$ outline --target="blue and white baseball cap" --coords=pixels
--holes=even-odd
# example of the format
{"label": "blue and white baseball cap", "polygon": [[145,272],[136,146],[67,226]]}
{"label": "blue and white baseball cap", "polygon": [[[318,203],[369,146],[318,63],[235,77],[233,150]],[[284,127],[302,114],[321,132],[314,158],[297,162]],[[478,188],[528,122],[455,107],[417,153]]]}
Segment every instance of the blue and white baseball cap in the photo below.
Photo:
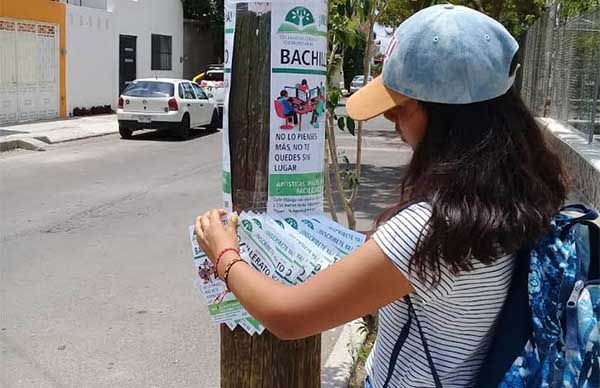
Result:
{"label": "blue and white baseball cap", "polygon": [[409,98],[422,101],[451,104],[468,104],[493,99],[506,93],[513,85],[517,67],[509,74],[511,63],[519,47],[517,42],[502,24],[490,17],[471,8],[449,4],[430,6],[416,13],[402,23],[397,29],[386,53],[382,74],[357,92],[347,102],[347,111],[350,116],[358,120],[367,120],[401,104]]}

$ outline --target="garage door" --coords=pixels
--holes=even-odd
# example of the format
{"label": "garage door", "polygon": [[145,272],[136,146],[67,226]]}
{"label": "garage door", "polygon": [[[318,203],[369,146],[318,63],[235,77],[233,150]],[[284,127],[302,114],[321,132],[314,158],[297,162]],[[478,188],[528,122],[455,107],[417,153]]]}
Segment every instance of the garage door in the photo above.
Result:
{"label": "garage door", "polygon": [[59,35],[58,26],[27,21],[0,19],[0,124],[53,118],[58,117],[59,109],[59,46],[58,41]]}

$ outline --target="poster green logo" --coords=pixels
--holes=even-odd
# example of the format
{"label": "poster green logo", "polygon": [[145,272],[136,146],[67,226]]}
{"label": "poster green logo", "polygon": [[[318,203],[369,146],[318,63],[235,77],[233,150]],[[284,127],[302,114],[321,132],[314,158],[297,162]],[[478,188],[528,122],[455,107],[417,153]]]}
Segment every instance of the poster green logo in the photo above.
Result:
{"label": "poster green logo", "polygon": [[295,229],[297,230],[298,229],[298,225],[295,219],[291,218],[285,218],[285,221]]}
{"label": "poster green logo", "polygon": [[315,23],[315,19],[312,13],[308,8],[301,6],[297,6],[289,11],[286,16],[284,21],[277,31],[280,33],[287,33],[291,34],[298,33],[319,36],[326,36],[326,32],[319,29],[319,28]]}
{"label": "poster green logo", "polygon": [[301,221],[311,229],[313,230],[315,229],[313,223],[311,221],[307,220],[303,220]]}
{"label": "poster green logo", "polygon": [[252,225],[250,221],[246,220],[242,220],[242,226],[246,231],[251,232],[252,232]]}

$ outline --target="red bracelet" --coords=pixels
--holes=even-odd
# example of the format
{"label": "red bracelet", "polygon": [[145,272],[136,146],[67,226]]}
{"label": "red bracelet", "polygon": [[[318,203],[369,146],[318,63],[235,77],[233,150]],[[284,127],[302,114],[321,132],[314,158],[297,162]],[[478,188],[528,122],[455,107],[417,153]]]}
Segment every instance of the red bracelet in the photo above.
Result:
{"label": "red bracelet", "polygon": [[238,249],[230,247],[230,248],[223,249],[218,256],[218,257],[215,263],[215,270],[217,273],[218,275],[218,266],[220,261],[224,254],[230,251],[232,251],[236,253],[239,257],[240,254]]}
{"label": "red bracelet", "polygon": [[231,268],[236,264],[240,262],[245,262],[244,260],[240,258],[237,258],[228,263],[224,273],[223,279],[226,285],[226,289],[229,290],[230,290],[230,288],[228,282],[228,278]]}

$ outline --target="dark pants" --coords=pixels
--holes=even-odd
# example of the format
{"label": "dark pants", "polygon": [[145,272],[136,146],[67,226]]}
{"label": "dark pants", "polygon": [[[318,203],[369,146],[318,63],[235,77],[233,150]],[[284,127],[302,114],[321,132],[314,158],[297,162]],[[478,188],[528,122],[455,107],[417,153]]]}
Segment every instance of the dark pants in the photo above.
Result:
{"label": "dark pants", "polygon": [[292,117],[293,119],[294,124],[298,124],[298,117],[296,113],[297,112],[290,112],[284,115],[287,117]]}

